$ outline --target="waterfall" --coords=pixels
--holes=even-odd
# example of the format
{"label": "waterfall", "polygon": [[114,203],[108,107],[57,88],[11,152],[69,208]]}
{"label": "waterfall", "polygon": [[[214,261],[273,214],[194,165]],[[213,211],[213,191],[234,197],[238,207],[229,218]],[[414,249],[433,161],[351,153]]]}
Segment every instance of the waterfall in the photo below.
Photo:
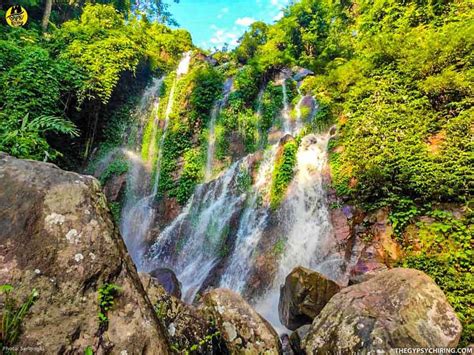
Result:
{"label": "waterfall", "polygon": [[152,195],[155,196],[158,191],[159,183],[161,172],[161,167],[163,146],[167,133],[169,123],[169,119],[173,109],[175,91],[176,89],[176,85],[180,77],[188,73],[191,57],[191,52],[186,52],[183,57],[178,66],[176,72],[176,77],[174,80],[169,94],[167,106],[165,112],[165,117],[163,129],[163,132],[160,139],[158,151],[158,157],[156,163],[155,176],[155,180],[153,186]]}
{"label": "waterfall", "polygon": [[320,272],[331,279],[338,280],[343,277],[342,271],[343,259],[338,253],[333,253],[336,248],[336,243],[333,233],[322,178],[323,171],[327,163],[327,145],[329,138],[329,134],[316,135],[312,134],[303,138],[297,153],[297,163],[295,176],[289,187],[289,196],[281,207],[284,217],[284,227],[286,234],[285,247],[279,263],[279,267],[272,286],[262,298],[256,302],[256,309],[277,329],[283,332],[284,328],[280,323],[277,312],[280,289],[280,285],[284,283],[285,278],[294,267],[301,265]]}
{"label": "waterfall", "polygon": [[[305,98],[305,96],[301,95],[301,97],[297,104],[295,108],[296,112],[296,116],[295,129],[296,131],[300,131],[301,130],[303,126],[302,117],[301,105],[302,105]],[[299,93],[299,88],[298,91]]]}
{"label": "waterfall", "polygon": [[291,125],[290,110],[288,98],[286,82],[287,78],[284,78],[282,82],[283,100],[282,121],[282,125],[283,133],[292,133]]}
{"label": "waterfall", "polygon": [[207,155],[205,175],[205,180],[208,181],[212,178],[212,172],[215,147],[215,127],[216,121],[219,115],[221,110],[225,105],[232,89],[233,82],[233,78],[228,78],[224,84],[223,93],[222,99],[217,100],[212,109],[211,112],[209,128],[209,134],[207,151]]}
{"label": "waterfall", "polygon": [[[144,248],[144,244],[155,216],[155,210],[153,203],[158,190],[162,156],[162,150],[167,131],[170,116],[173,108],[175,88],[178,78],[188,72],[192,52],[187,52],[183,56],[176,70],[176,77],[171,87],[165,113],[163,131],[157,148],[156,145],[156,138],[158,131],[160,119],[158,115],[160,104],[159,96],[163,79],[156,79],[144,93],[139,105],[138,112],[142,117],[139,131],[134,148],[124,151],[130,165],[127,182],[127,193],[124,205],[122,209],[120,229],[130,254],[137,267],[140,268]],[[152,133],[148,155],[148,161],[144,161],[137,153],[141,146],[144,121],[148,116],[146,110],[152,99],[154,103],[152,112],[154,116]],[[154,181],[151,164],[157,153],[157,155]]]}
{"label": "waterfall", "polygon": [[258,129],[258,134],[259,148],[261,149],[263,148],[264,140],[263,134],[265,134],[268,132],[262,132],[261,123],[262,118],[263,100],[263,96],[265,91],[266,85],[262,85],[262,86],[259,91],[257,97],[257,102],[256,113],[259,120]]}
{"label": "waterfall", "polygon": [[242,207],[246,197],[245,192],[241,192],[238,187],[239,175],[247,172],[248,167],[247,160],[244,159],[233,164],[223,175],[209,183],[199,185],[183,212],[164,230],[160,234],[151,248],[144,262],[145,269],[150,271],[157,267],[169,267],[174,270],[182,284],[183,299],[188,302],[192,301],[203,283],[219,260],[226,248],[225,241],[232,220],[238,218],[239,211]]}
{"label": "waterfall", "polygon": [[246,283],[248,274],[251,268],[253,259],[253,253],[267,225],[268,215],[268,206],[262,209],[259,205],[260,200],[268,196],[277,149],[279,145],[273,145],[270,149],[266,151],[260,164],[258,172],[248,204],[242,215],[238,229],[236,239],[234,250],[227,267],[221,278],[219,287],[229,288],[241,293]]}
{"label": "waterfall", "polygon": [[[143,246],[143,241],[145,238],[154,215],[151,207],[150,188],[152,178],[151,163],[156,152],[156,137],[158,129],[159,119],[157,116],[159,110],[160,102],[159,97],[163,78],[155,79],[150,87],[146,89],[140,101],[137,112],[140,116],[140,127],[135,140],[134,145],[131,149],[124,150],[125,156],[129,163],[129,169],[127,179],[127,192],[121,214],[120,230],[131,256],[136,264],[140,260]],[[141,146],[143,129],[146,120],[149,116],[147,108],[151,103],[153,101],[152,113],[153,117],[153,125],[148,154],[148,160],[144,161],[138,153]]]}

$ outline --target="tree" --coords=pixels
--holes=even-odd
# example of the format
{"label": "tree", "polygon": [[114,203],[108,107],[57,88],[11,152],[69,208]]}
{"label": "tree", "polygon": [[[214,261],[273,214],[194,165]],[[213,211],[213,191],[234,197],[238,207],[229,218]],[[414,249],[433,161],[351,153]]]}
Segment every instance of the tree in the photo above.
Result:
{"label": "tree", "polygon": [[45,7],[41,24],[43,31],[46,31],[48,26],[51,14],[52,8],[52,0],[46,0],[45,5]]}

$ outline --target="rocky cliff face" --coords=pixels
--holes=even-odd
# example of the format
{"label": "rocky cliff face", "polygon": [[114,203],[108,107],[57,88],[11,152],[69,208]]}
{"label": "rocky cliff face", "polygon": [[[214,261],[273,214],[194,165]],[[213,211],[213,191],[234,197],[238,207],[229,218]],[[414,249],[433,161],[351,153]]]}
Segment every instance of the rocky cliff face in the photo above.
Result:
{"label": "rocky cliff face", "polygon": [[[98,183],[94,178],[60,170],[52,164],[15,159],[0,153],[0,264],[0,284],[11,284],[14,288],[10,295],[19,303],[23,302],[34,288],[40,294],[23,323],[23,332],[16,345],[20,347],[33,346],[48,354],[61,353],[82,353],[89,346],[97,353],[168,354],[168,343],[161,325],[145,292],[122,240],[112,222],[105,199]],[[108,321],[98,321],[99,310],[98,291],[108,284],[118,285],[119,289],[113,300],[114,304],[109,311],[102,310]]]}

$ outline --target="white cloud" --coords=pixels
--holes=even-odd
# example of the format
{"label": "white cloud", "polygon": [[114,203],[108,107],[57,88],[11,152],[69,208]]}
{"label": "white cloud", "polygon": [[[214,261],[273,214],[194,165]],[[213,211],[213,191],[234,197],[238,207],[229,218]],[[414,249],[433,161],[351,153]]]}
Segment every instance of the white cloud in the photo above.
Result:
{"label": "white cloud", "polygon": [[276,21],[280,20],[283,16],[283,14],[284,16],[283,11],[280,11],[278,14],[273,17],[273,20]]}
{"label": "white cloud", "polygon": [[287,6],[289,4],[289,0],[270,0],[271,5],[280,9]]}
{"label": "white cloud", "polygon": [[241,34],[234,28],[231,30],[219,28],[215,25],[211,25],[211,28],[215,30],[213,35],[209,42],[211,46],[219,48],[223,47],[227,43],[230,47],[234,47],[238,44],[238,40]]}
{"label": "white cloud", "polygon": [[243,18],[238,18],[235,22],[235,24],[242,26],[246,26],[245,27],[249,26],[256,21],[256,20],[250,17],[241,17]]}
{"label": "white cloud", "polygon": [[229,12],[229,8],[227,7],[223,7],[225,8],[221,8],[219,14],[217,16],[218,19],[222,19],[226,13],[227,14]]}

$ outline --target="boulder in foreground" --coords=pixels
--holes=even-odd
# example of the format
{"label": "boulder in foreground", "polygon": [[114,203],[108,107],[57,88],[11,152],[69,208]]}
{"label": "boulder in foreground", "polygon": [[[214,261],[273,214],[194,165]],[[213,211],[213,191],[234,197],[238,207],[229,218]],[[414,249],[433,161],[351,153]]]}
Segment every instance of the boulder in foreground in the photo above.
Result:
{"label": "boulder in foreground", "polygon": [[315,317],[319,314],[331,297],[341,290],[341,286],[333,281],[328,279],[319,273],[303,267],[297,267],[285,278],[285,284],[281,287],[278,311],[280,320],[288,329],[295,330],[303,325],[311,323]]}
{"label": "boulder in foreground", "polygon": [[441,289],[423,272],[412,269],[395,268],[389,271],[379,273],[368,281],[345,288],[331,299],[319,315],[314,319],[309,332],[303,342],[303,346],[307,354],[323,354],[337,350],[343,353],[379,353],[383,351],[387,353],[394,348],[433,348],[456,347],[460,338],[462,327]]}
{"label": "boulder in foreground", "polygon": [[278,335],[268,322],[263,319],[239,294],[227,289],[215,289],[203,295],[201,308],[204,313],[211,319],[215,321],[215,325],[219,329],[228,349],[231,354],[279,354],[280,350],[280,341]]}
{"label": "boulder in foreground", "polygon": [[[9,293],[19,306],[35,289],[39,294],[21,325],[23,330],[16,344],[6,344],[21,347],[33,347],[41,353],[53,354],[60,353],[83,353],[88,348],[97,353],[168,354],[168,344],[164,331],[150,303],[118,231],[112,222],[105,198],[96,179],[61,170],[52,164],[16,159],[0,152],[0,248],[0,284],[11,284],[14,289]],[[107,310],[99,307],[99,293],[113,298],[105,303]],[[0,312],[4,305],[0,299]],[[102,320],[98,316],[100,311],[103,316]]]}

